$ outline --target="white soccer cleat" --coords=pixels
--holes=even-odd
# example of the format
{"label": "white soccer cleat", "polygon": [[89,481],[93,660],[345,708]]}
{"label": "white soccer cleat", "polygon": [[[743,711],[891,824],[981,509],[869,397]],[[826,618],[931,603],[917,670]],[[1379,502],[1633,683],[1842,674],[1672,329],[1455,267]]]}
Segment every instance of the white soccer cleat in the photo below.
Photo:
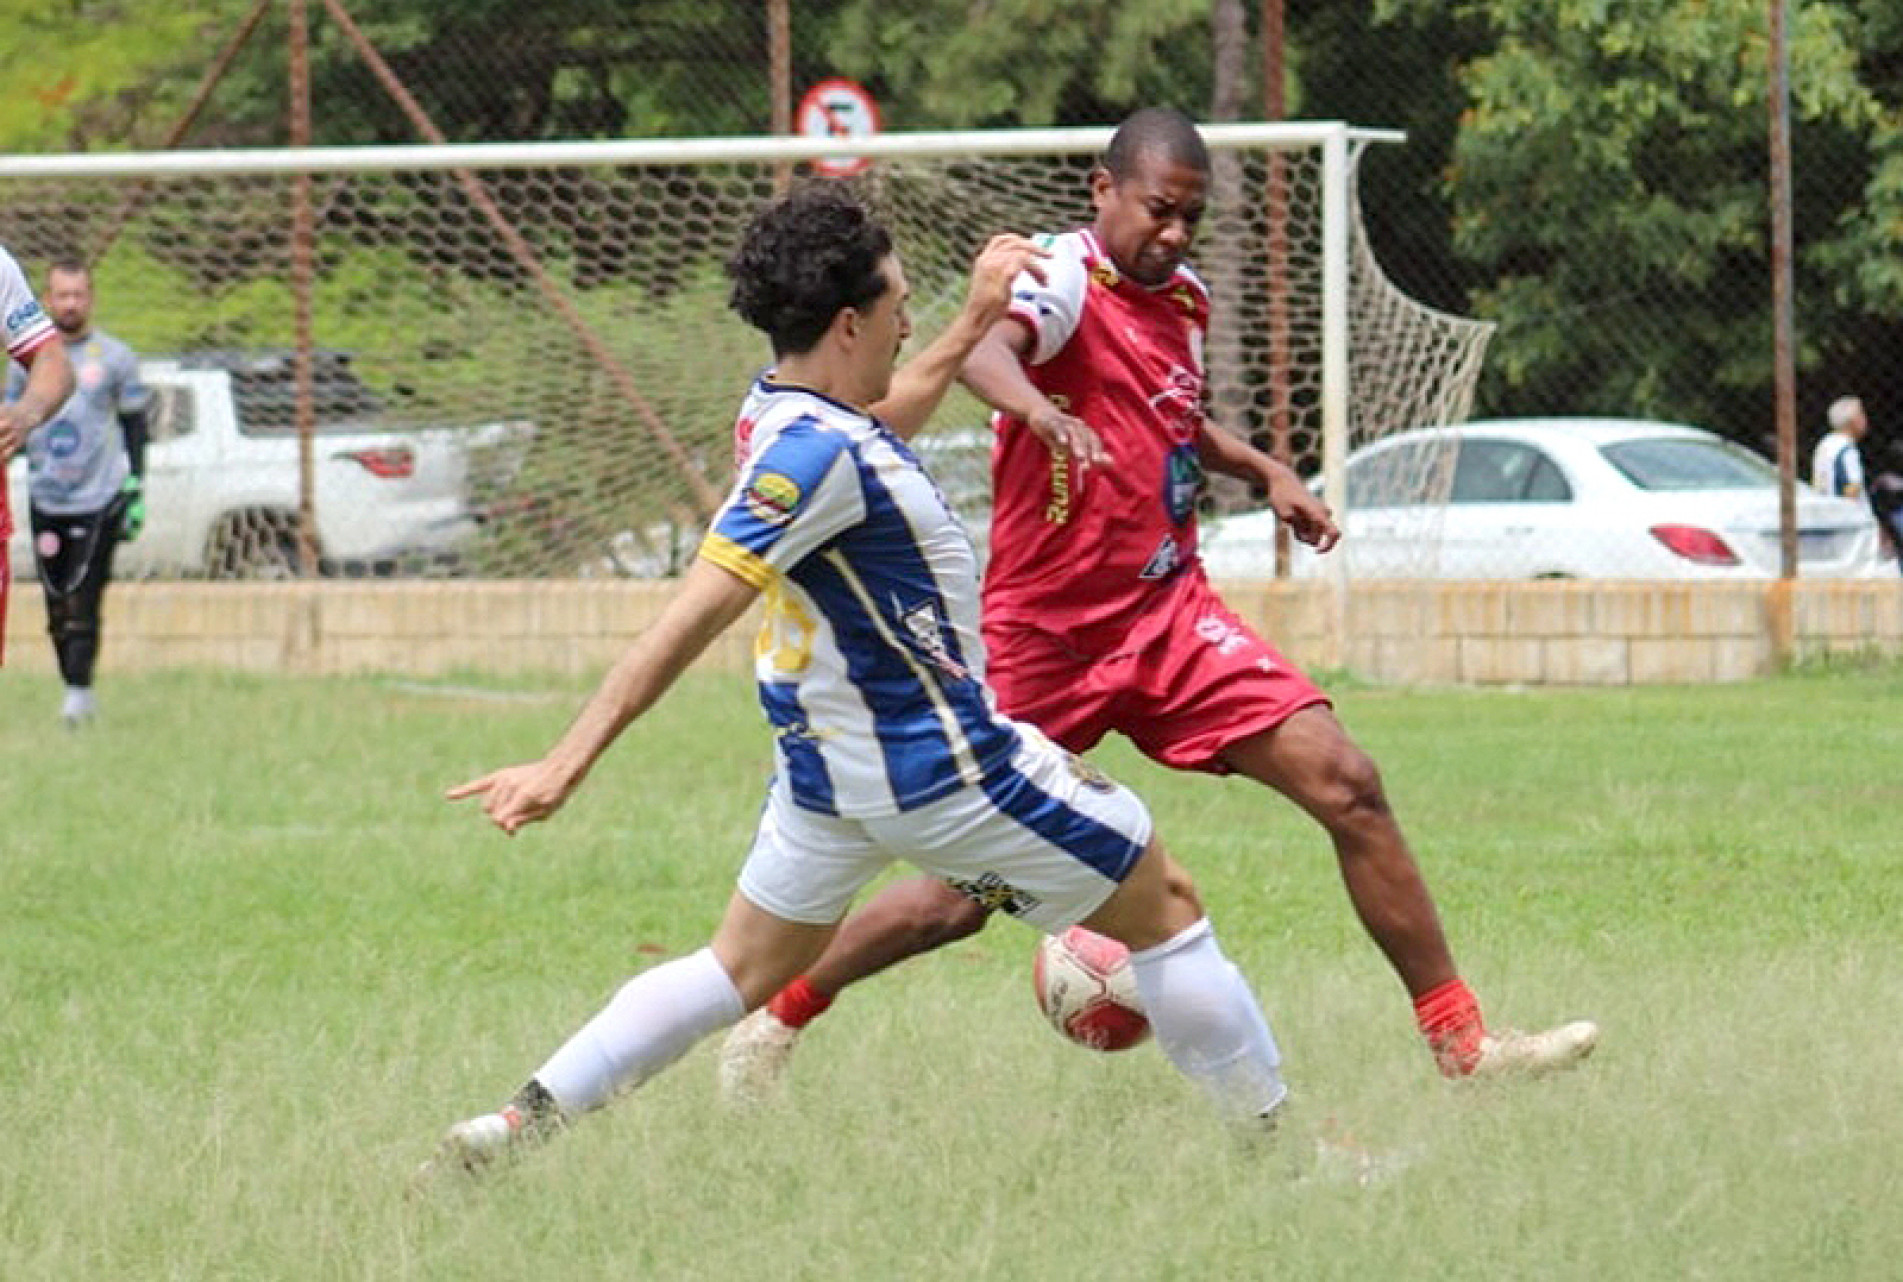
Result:
{"label": "white soccer cleat", "polygon": [[717,1075],[721,1097],[728,1105],[753,1106],[767,1102],[779,1093],[800,1030],[784,1022],[763,1006],[738,1023],[729,1033],[720,1050]]}
{"label": "white soccer cleat", "polygon": [[450,1127],[442,1142],[438,1156],[429,1167],[458,1167],[470,1173],[480,1172],[529,1139],[528,1119],[521,1110],[512,1105],[498,1111],[460,1122]]}
{"label": "white soccer cleat", "polygon": [[1476,1078],[1496,1078],[1518,1076],[1537,1076],[1575,1066],[1591,1054],[1599,1038],[1599,1027],[1591,1021],[1576,1021],[1545,1031],[1530,1033],[1508,1030],[1483,1036],[1478,1058],[1467,1075]]}
{"label": "white soccer cleat", "polygon": [[78,730],[90,723],[97,716],[97,703],[92,688],[68,687],[62,700],[61,717],[68,730]]}

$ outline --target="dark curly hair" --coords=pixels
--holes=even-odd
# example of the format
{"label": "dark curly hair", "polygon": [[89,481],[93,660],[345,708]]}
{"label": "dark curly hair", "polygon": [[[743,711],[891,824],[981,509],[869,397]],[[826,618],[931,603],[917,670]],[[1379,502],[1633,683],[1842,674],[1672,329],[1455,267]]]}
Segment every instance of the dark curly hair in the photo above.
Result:
{"label": "dark curly hair", "polygon": [[890,234],[846,188],[833,181],[817,181],[801,186],[756,214],[725,269],[732,281],[729,303],[740,316],[769,337],[776,357],[810,352],[842,308],[863,308],[883,295],[891,284],[880,267],[893,248]]}

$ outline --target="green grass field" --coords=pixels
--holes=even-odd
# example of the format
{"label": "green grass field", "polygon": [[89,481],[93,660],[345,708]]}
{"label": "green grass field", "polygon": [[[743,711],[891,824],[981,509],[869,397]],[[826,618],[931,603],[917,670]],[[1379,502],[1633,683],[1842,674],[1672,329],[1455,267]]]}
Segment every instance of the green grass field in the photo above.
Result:
{"label": "green grass field", "polygon": [[[511,842],[439,797],[445,784],[542,749],[586,693],[581,686],[109,676],[103,722],[79,736],[59,729],[53,683],[14,672],[0,678],[0,1106],[0,1279],[599,1279],[1896,1278],[1903,1250],[1895,1177],[1903,1144],[1903,841],[1903,672],[1875,668],[1716,688],[1530,692],[1341,690],[1341,715],[1382,762],[1465,969],[1497,1023],[1600,1019],[1601,1053],[1580,1072],[1536,1084],[1455,1087],[1434,1076],[1400,988],[1356,927],[1318,831],[1253,785],[1165,773],[1116,745],[1097,759],[1145,793],[1275,1022],[1301,1109],[1290,1139],[1267,1152],[1233,1144],[1153,1048],[1104,1057],[1064,1045],[1036,1017],[1029,995],[1030,932],[1009,922],[852,993],[808,1037],[784,1108],[732,1116],[715,1103],[711,1044],[639,1093],[493,1180],[406,1198],[411,1172],[449,1121],[494,1105],[632,971],[703,943],[724,903],[760,798],[767,747],[743,679],[692,679],[612,753],[567,812]],[[1308,1133],[1324,1126],[1396,1157],[1400,1169],[1368,1186],[1307,1159]]]}

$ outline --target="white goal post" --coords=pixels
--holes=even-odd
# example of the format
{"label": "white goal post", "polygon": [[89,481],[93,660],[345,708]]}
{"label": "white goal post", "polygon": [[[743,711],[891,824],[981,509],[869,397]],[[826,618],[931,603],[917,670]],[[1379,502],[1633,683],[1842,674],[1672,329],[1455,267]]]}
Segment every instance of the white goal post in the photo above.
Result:
{"label": "white goal post", "polygon": [[[1091,128],[901,133],[838,140],[782,137],[0,156],[0,238],[31,271],[72,255],[94,263],[100,323],[146,354],[278,359],[302,339],[363,384],[389,426],[532,423],[532,435],[475,434],[456,487],[471,517],[391,548],[382,570],[503,576],[667,573],[691,550],[693,525],[727,483],[726,432],[744,377],[764,360],[763,344],[727,311],[720,266],[748,215],[813,159],[850,154],[875,162],[854,184],[881,210],[909,263],[922,339],[956,311],[971,254],[996,230],[1057,231],[1089,221],[1087,175],[1113,131]],[[1333,122],[1203,125],[1215,164],[1210,207],[1194,257],[1216,299],[1209,350],[1211,404],[1218,420],[1276,448],[1306,474],[1323,473],[1330,502],[1345,508],[1341,463],[1352,446],[1403,428],[1465,417],[1490,327],[1420,306],[1396,291],[1375,262],[1358,215],[1355,172],[1365,148],[1403,135]],[[951,471],[983,467],[958,451],[981,439],[982,410],[960,391],[934,420]],[[318,404],[307,503],[328,501],[322,434],[340,425]],[[243,555],[198,566],[144,566],[145,573],[245,572]],[[259,540],[281,539],[284,511],[258,499]],[[982,480],[963,490],[982,517]]]}

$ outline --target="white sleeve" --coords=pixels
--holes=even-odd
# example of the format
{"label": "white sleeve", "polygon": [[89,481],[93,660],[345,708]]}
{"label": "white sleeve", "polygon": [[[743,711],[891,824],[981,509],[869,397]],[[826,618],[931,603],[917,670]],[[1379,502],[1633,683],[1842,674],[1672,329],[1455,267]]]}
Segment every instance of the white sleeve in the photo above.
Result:
{"label": "white sleeve", "polygon": [[754,449],[746,471],[714,519],[701,551],[761,588],[765,586],[773,571],[786,572],[831,539],[865,519],[866,508],[855,456],[845,435],[805,418],[776,429],[757,425]]}
{"label": "white sleeve", "polygon": [[0,333],[7,353],[17,358],[35,349],[51,335],[53,326],[26,280],[16,261],[6,250],[0,248]]}
{"label": "white sleeve", "polygon": [[1041,283],[1028,272],[1021,273],[1013,284],[1009,315],[1028,325],[1034,336],[1034,344],[1029,363],[1042,365],[1056,355],[1075,333],[1080,320],[1088,285],[1081,237],[1074,233],[1055,237],[1047,235],[1037,237],[1035,242],[1052,253],[1041,265],[1047,279]]}

